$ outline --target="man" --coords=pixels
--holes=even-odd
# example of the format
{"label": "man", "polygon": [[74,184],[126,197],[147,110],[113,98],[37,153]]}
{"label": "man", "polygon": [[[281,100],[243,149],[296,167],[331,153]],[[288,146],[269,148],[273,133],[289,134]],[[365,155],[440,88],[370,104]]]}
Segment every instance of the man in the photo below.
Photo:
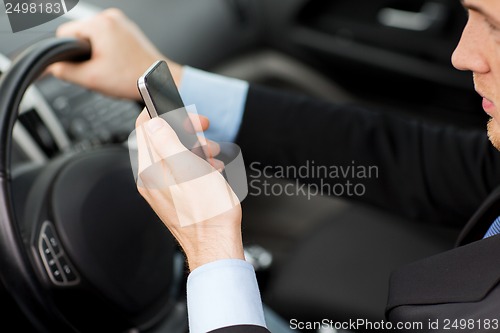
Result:
{"label": "man", "polygon": [[[500,181],[500,172],[487,167],[498,163],[499,157],[488,148],[486,136],[476,133],[429,126],[355,108],[334,105],[300,96],[292,96],[249,85],[244,82],[216,76],[168,62],[186,104],[196,104],[200,113],[208,115],[211,121],[212,138],[221,141],[236,141],[242,148],[246,160],[258,161],[265,165],[302,165],[304,161],[313,160],[322,165],[342,165],[354,160],[367,165],[379,165],[381,182],[373,181],[366,185],[372,190],[362,200],[413,217],[450,223],[470,207],[482,205],[464,229],[455,249],[401,268],[392,277],[386,317],[393,322],[423,322],[422,331],[494,331],[499,329],[500,289],[497,285],[500,280],[500,237],[483,237],[494,235],[500,228],[494,221],[500,214],[500,193],[496,191],[487,196]],[[266,331],[258,289],[253,269],[244,261],[241,238],[241,211],[239,206],[214,218],[185,227],[179,226],[172,210],[172,198],[160,190],[146,187],[138,188],[177,239],[185,252],[191,272],[188,282],[188,306],[191,331],[250,332]],[[59,35],[87,38],[93,43],[92,59],[82,64],[57,64],[51,71],[57,76],[115,96],[138,99],[135,81],[153,61],[164,58],[121,13],[111,10],[89,20],[65,25],[58,31]],[[500,3],[496,0],[466,0],[462,3],[469,13],[469,20],[452,60],[456,68],[473,71],[476,90],[483,96],[483,107],[492,118],[488,125],[488,135],[495,147],[500,148],[500,31]],[[151,142],[152,148],[161,157],[169,157],[171,147],[182,149],[171,128],[160,119],[149,120],[143,111],[137,123]],[[167,141],[173,146],[165,148]]]}

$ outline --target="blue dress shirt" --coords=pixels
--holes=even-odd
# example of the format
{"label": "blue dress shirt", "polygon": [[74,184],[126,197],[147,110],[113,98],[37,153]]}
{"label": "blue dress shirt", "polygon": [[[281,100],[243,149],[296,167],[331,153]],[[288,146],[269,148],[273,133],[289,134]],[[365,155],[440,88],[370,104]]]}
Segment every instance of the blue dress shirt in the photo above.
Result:
{"label": "blue dress shirt", "polygon": [[192,271],[188,278],[187,287],[187,298],[190,333],[205,333],[223,327],[247,324],[266,327],[259,290],[253,266],[243,260],[227,259],[206,264]]}
{"label": "blue dress shirt", "polygon": [[240,127],[244,110],[249,86],[248,82],[202,71],[185,65],[184,69],[181,86],[179,90],[185,105],[195,104],[198,113],[208,117],[210,121],[210,128],[204,133],[207,138],[217,142],[234,142]]}

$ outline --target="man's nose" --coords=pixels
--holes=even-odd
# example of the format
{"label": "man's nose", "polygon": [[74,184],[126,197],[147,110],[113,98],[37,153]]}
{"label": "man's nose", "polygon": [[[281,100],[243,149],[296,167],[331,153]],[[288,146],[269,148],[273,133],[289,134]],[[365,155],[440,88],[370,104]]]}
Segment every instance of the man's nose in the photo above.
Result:
{"label": "man's nose", "polygon": [[477,24],[469,20],[463,32],[460,40],[455,50],[452,55],[452,65],[459,70],[468,70],[477,73],[485,73],[489,71],[489,67],[484,54],[484,49],[486,45],[483,40],[484,32],[479,31],[480,29]]}

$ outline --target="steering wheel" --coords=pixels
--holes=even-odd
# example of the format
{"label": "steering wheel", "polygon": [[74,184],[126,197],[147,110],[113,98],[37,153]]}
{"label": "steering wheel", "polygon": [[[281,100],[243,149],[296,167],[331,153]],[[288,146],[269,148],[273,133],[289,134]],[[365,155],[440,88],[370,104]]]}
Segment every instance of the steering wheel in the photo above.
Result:
{"label": "steering wheel", "polygon": [[0,82],[0,278],[6,289],[36,329],[41,332],[84,332],[91,331],[122,332],[134,328],[140,331],[154,327],[173,310],[178,299],[182,269],[175,265],[176,245],[170,234],[137,191],[131,168],[128,148],[121,146],[102,147],[83,152],[65,153],[36,168],[13,177],[10,160],[13,128],[23,94],[48,65],[58,61],[73,61],[90,56],[90,46],[86,42],[70,38],[60,39],[53,38],[37,43],[18,56]]}

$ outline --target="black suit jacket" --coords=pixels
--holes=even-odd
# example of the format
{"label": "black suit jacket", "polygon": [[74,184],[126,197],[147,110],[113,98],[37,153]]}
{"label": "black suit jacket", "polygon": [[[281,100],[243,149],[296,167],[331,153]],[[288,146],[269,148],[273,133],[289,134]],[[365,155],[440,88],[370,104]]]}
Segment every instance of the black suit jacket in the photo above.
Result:
{"label": "black suit jacket", "polygon": [[[431,332],[450,332],[453,323],[466,323],[462,320],[471,321],[472,328],[468,332],[487,332],[500,331],[500,235],[494,236],[487,239],[481,239],[494,219],[500,215],[500,190],[496,190],[488,198],[468,223],[460,236],[455,249],[417,262],[403,267],[391,275],[389,296],[386,311],[387,318],[394,322],[421,322],[426,324],[433,323],[436,329]],[[463,327],[454,331],[464,331]],[[485,327],[487,323],[494,325]],[[427,325],[427,331],[431,331]]]}
{"label": "black suit jacket", "polygon": [[[493,192],[500,183],[500,155],[489,142],[485,130],[466,130],[453,127],[432,125],[386,113],[369,111],[355,106],[337,105],[303,96],[279,92],[251,85],[248,95],[245,111],[237,142],[241,146],[246,162],[259,161],[262,165],[299,167],[313,160],[316,165],[337,166],[357,165],[378,167],[380,177],[365,180],[366,195],[356,199],[425,223],[439,223],[464,227],[477,208],[481,207],[465,227],[456,249],[402,268],[392,276],[386,317],[392,321],[422,321],[427,326],[430,319],[500,318],[500,288],[496,288],[500,275],[500,236],[478,241],[495,218],[500,215],[500,191]],[[319,179],[302,179],[303,182],[317,182]],[[220,332],[231,332],[229,327]],[[332,185],[339,179],[331,179]]]}

